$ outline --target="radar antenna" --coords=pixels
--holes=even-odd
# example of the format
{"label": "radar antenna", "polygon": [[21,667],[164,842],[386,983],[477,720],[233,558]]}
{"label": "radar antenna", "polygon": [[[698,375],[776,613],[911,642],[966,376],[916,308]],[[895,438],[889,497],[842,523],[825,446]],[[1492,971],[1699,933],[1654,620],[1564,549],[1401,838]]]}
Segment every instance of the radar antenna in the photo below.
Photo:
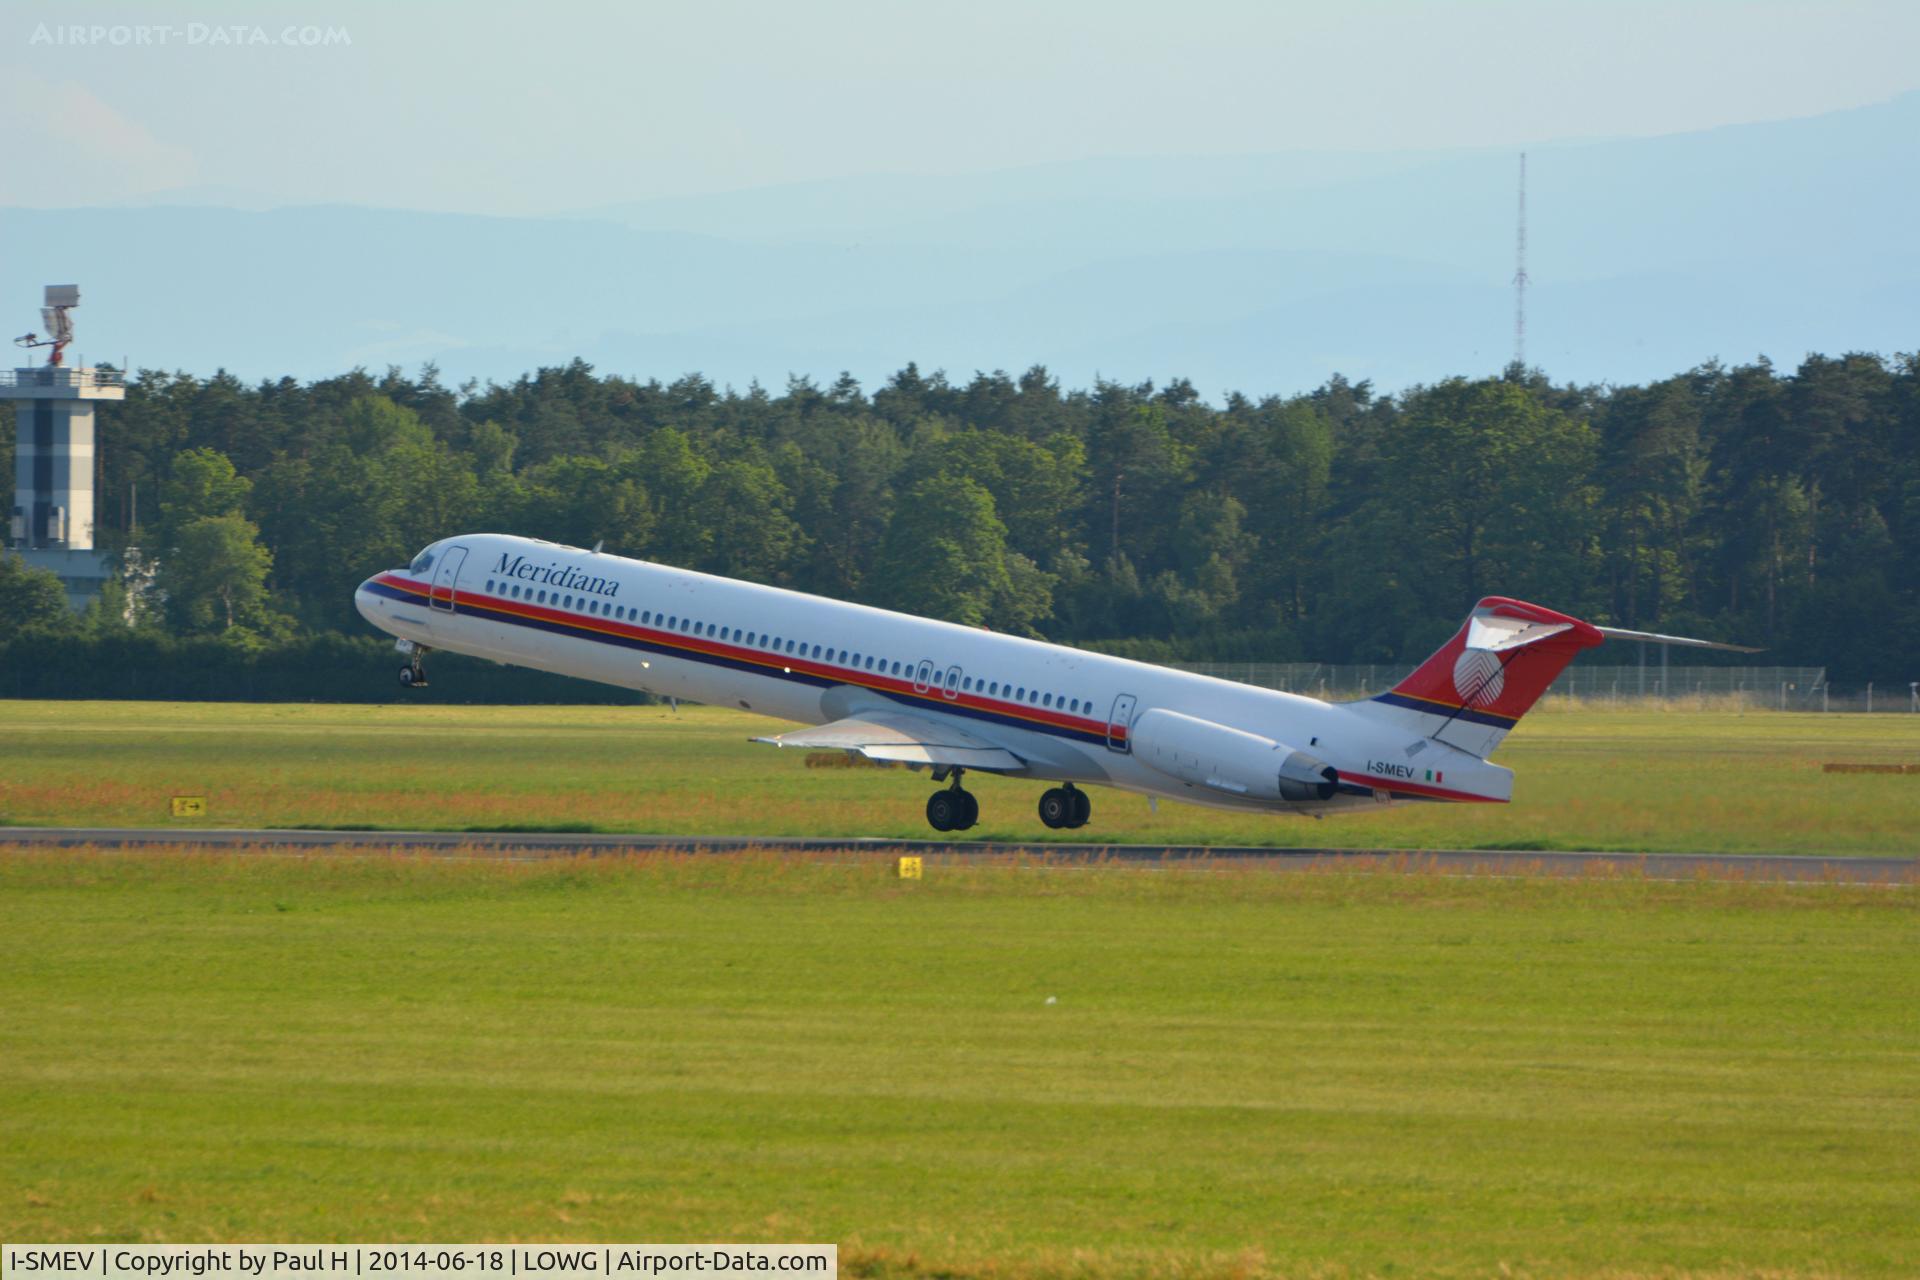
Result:
{"label": "radar antenna", "polygon": [[55,285],[45,287],[44,305],[41,310],[42,322],[47,335],[44,339],[32,331],[15,339],[15,345],[25,348],[51,347],[47,360],[48,366],[57,367],[62,364],[64,350],[73,338],[73,326],[69,311],[80,304],[78,285]]}

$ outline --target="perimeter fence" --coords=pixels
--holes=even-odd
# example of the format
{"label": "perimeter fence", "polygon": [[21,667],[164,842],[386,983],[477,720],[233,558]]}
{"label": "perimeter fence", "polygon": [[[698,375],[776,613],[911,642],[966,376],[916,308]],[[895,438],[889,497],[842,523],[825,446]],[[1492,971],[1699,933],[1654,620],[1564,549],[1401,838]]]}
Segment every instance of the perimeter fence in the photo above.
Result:
{"label": "perimeter fence", "polygon": [[[1889,689],[1865,685],[1837,691],[1830,687],[1824,667],[1635,665],[1603,666],[1574,664],[1555,681],[1545,697],[1575,704],[1625,703],[1647,700],[1676,705],[1821,712],[1920,711],[1920,692],[1909,686]],[[1287,663],[1172,663],[1178,669],[1225,680],[1334,700],[1364,698],[1390,688],[1413,672],[1414,665]]]}

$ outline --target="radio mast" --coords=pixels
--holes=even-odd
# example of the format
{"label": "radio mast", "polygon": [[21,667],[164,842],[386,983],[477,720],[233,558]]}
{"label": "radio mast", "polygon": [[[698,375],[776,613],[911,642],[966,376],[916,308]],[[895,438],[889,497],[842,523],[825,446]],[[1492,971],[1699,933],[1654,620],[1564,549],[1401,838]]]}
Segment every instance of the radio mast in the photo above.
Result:
{"label": "radio mast", "polygon": [[1513,279],[1515,294],[1514,340],[1514,365],[1524,371],[1526,334],[1525,309],[1526,288],[1529,281],[1526,265],[1527,233],[1526,216],[1526,152],[1521,152],[1519,160],[1518,211],[1516,241],[1516,269]]}

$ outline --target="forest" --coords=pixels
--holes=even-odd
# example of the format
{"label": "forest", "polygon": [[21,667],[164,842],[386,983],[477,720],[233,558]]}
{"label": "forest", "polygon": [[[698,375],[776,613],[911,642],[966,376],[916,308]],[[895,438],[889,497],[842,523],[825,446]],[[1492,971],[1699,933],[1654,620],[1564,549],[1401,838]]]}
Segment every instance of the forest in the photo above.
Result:
{"label": "forest", "polygon": [[[526,535],[1157,660],[1394,662],[1422,657],[1487,593],[1522,597],[1605,624],[1765,645],[1763,661],[1827,666],[1836,683],[1920,679],[1920,356],[1811,356],[1796,369],[1710,363],[1647,386],[1568,386],[1523,367],[1389,393],[1337,377],[1305,395],[1207,399],[1187,380],[1065,388],[1042,367],[954,379],[909,365],[871,390],[850,378],[733,390],[693,374],[668,382],[602,375],[580,360],[501,384],[445,386],[435,369],[352,372],[308,383],[141,370],[98,416],[96,540],[123,568],[102,603],[79,617],[62,607],[52,578],[0,559],[0,643],[13,653],[129,652],[264,653],[369,633],[350,603],[355,584],[446,534],[486,530]],[[0,424],[0,456],[11,456],[11,419]]]}

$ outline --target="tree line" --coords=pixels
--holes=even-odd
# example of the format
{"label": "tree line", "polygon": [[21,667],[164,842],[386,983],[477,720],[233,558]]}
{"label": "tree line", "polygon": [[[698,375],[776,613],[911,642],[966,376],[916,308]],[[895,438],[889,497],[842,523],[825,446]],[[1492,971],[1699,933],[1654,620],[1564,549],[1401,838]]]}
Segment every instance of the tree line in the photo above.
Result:
{"label": "tree line", "polygon": [[349,599],[356,583],[450,532],[505,531],[1155,659],[1384,662],[1415,660],[1441,641],[1480,595],[1515,595],[1612,625],[1764,644],[1768,661],[1828,666],[1837,681],[1920,679],[1920,356],[1810,356],[1796,369],[1711,363],[1646,386],[1560,386],[1530,368],[1384,394],[1337,376],[1309,394],[1206,401],[1189,381],[1065,388],[1042,367],[956,380],[909,365],[869,392],[853,378],[731,390],[693,374],[668,383],[602,375],[578,360],[500,384],[445,386],[433,368],[247,384],[231,376],[141,371],[98,417],[97,541],[124,566],[102,606],[71,619],[43,576],[0,562],[0,645],[28,635],[80,644],[128,630],[259,653],[328,633],[365,634]]}

